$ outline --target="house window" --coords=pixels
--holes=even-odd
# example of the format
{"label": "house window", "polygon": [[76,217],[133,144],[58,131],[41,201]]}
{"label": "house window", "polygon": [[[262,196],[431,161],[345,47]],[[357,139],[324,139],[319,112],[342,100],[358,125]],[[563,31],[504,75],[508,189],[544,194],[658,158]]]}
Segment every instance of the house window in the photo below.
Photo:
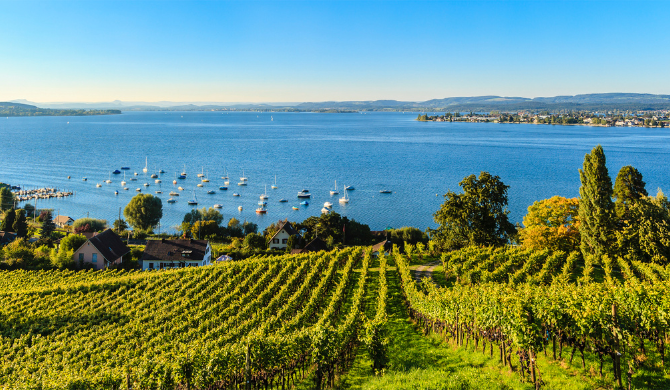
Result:
{"label": "house window", "polygon": [[286,239],[282,239],[282,244],[287,244],[288,240],[289,239],[284,238]]}
{"label": "house window", "polygon": [[92,263],[97,263],[97,253],[93,253],[92,256]]}
{"label": "house window", "polygon": [[83,253],[79,253],[78,258],[79,256],[79,261],[82,262],[84,261],[84,255]]}
{"label": "house window", "polygon": [[275,238],[274,240],[273,238],[273,243],[277,244],[278,242],[279,244],[279,239]]}
{"label": "house window", "polygon": [[197,267],[198,265],[198,263],[190,263],[190,266]]}
{"label": "house window", "polygon": [[149,269],[154,269],[154,264],[155,263],[151,262],[149,264]]}

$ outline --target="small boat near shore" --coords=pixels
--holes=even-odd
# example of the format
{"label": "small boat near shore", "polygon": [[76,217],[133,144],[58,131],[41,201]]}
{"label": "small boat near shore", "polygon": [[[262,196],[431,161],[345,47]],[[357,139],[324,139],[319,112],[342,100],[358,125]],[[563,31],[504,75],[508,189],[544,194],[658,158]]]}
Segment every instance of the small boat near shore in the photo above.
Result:
{"label": "small boat near shore", "polygon": [[169,198],[167,201],[167,203],[171,203],[172,205],[172,203],[176,203],[176,200],[172,198]]}
{"label": "small boat near shore", "polygon": [[292,206],[292,209],[295,210],[299,210],[299,208],[295,206]]}
{"label": "small boat near shore", "polygon": [[223,207],[223,205],[219,204],[215,204],[213,207],[213,208],[218,209],[224,208]]}
{"label": "small boat near shore", "polygon": [[311,196],[311,195],[307,189],[304,189],[299,192],[298,191],[297,197],[300,198],[310,198]]}
{"label": "small boat near shore", "polygon": [[380,190],[379,193],[384,194],[390,194],[393,192],[390,190],[386,190],[387,189],[383,190]]}

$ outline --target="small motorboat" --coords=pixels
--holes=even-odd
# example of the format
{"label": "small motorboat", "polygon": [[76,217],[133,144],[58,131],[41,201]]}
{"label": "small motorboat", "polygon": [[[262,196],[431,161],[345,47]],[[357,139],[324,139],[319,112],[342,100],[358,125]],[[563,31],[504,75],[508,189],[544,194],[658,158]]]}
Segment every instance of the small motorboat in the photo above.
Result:
{"label": "small motorboat", "polygon": [[303,201],[299,204],[304,205],[309,205],[309,202],[307,201]]}
{"label": "small motorboat", "polygon": [[155,183],[158,183],[156,184],[163,182],[159,179],[157,179],[156,178]]}
{"label": "small motorboat", "polygon": [[156,178],[159,176],[156,174],[151,174],[150,177],[152,178]]}
{"label": "small motorboat", "polygon": [[121,172],[121,171],[117,169],[113,171],[112,174],[120,174]]}
{"label": "small motorboat", "polygon": [[166,172],[162,169],[160,170],[159,171],[160,175],[161,174]]}
{"label": "small motorboat", "polygon": [[171,196],[179,196],[179,193],[174,191],[172,191],[168,194]]}
{"label": "small motorboat", "polygon": [[355,187],[351,186],[345,186],[345,191],[354,190],[355,190]]}
{"label": "small motorboat", "polygon": [[221,186],[220,185],[219,190],[223,190],[224,191],[228,189],[226,186]]}
{"label": "small motorboat", "polygon": [[325,207],[321,209],[321,213],[323,214],[327,214],[331,212],[331,210]]}
{"label": "small motorboat", "polygon": [[134,175],[136,176],[139,174],[136,172],[134,172]]}
{"label": "small motorboat", "polygon": [[325,208],[332,208],[333,204],[330,202],[325,202],[324,205]]}
{"label": "small motorboat", "polygon": [[238,210],[241,211],[243,210],[243,206],[238,206]]}
{"label": "small motorboat", "polygon": [[100,188],[98,187],[102,187],[103,186],[99,183],[97,183],[96,186],[96,187]]}
{"label": "small motorboat", "polygon": [[382,194],[390,194],[393,192],[389,190],[380,190],[379,192]]}
{"label": "small motorboat", "polygon": [[284,203],[289,201],[285,199],[281,199],[280,198],[279,203]]}
{"label": "small motorboat", "polygon": [[151,184],[147,183],[142,184],[146,187],[151,186],[149,185]]}
{"label": "small motorboat", "polygon": [[138,179],[133,177],[129,179],[132,181],[137,181]]}
{"label": "small motorboat", "polygon": [[219,204],[216,204],[212,207],[218,209],[224,208],[223,207],[223,205]]}
{"label": "small motorboat", "polygon": [[129,190],[129,188],[128,187],[124,187],[123,190]]}
{"label": "small motorboat", "polygon": [[247,182],[245,181],[240,181],[242,182],[238,182],[238,186],[247,186]]}
{"label": "small motorboat", "polygon": [[180,186],[179,188],[178,186],[178,190],[180,191],[183,191],[184,189],[184,188]]}
{"label": "small motorboat", "polygon": [[203,185],[204,184],[201,183],[197,184],[197,187],[203,187]]}
{"label": "small motorboat", "polygon": [[116,194],[114,195],[118,195],[118,191],[113,192]]}
{"label": "small motorboat", "polygon": [[239,197],[241,195],[237,193],[233,193],[234,198],[235,197]]}
{"label": "small motorboat", "polygon": [[178,179],[182,180],[186,179],[186,175],[182,173],[182,174],[178,176]]}
{"label": "small motorboat", "polygon": [[113,182],[109,179],[104,181],[106,182],[105,183],[111,184]]}
{"label": "small motorboat", "polygon": [[83,177],[82,180],[83,181],[87,181],[87,177]]}
{"label": "small motorboat", "polygon": [[309,198],[311,197],[311,193],[310,195],[309,190],[304,189],[299,192],[298,191],[297,197],[300,198]]}
{"label": "small motorboat", "polygon": [[292,209],[295,210],[299,210],[299,208],[295,206],[292,206]]}
{"label": "small motorboat", "polygon": [[121,170],[130,170],[130,167],[121,167]]}
{"label": "small motorboat", "polygon": [[137,192],[141,192],[143,190],[141,188],[137,188],[136,190]]}
{"label": "small motorboat", "polygon": [[158,194],[162,194],[162,191],[160,190],[156,190],[155,193]]}
{"label": "small motorboat", "polygon": [[256,209],[256,213],[259,214],[265,214],[267,213],[267,209],[264,208],[264,207],[260,207]]}
{"label": "small motorboat", "polygon": [[167,203],[176,203],[176,200],[172,198],[169,198],[167,201]]}
{"label": "small motorboat", "polygon": [[227,179],[224,183],[224,185],[228,186],[230,183]]}
{"label": "small motorboat", "polygon": [[207,194],[215,194],[215,191],[211,190],[207,191]]}

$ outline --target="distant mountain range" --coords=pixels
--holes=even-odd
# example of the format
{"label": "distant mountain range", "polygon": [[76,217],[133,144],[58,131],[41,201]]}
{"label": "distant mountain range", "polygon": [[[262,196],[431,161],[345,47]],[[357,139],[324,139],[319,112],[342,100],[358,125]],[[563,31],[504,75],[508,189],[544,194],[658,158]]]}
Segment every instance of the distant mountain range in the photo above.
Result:
{"label": "distant mountain range", "polygon": [[111,109],[127,111],[198,111],[227,110],[298,111],[340,112],[347,111],[493,111],[546,110],[550,111],[563,110],[659,110],[670,109],[670,95],[626,93],[601,93],[569,96],[541,97],[535,98],[490,96],[456,97],[429,100],[420,102],[389,100],[361,101],[346,101],[266,103],[222,103],[200,102],[126,102],[120,101],[93,103],[36,103],[21,99],[12,102],[54,109],[89,109],[106,110]]}

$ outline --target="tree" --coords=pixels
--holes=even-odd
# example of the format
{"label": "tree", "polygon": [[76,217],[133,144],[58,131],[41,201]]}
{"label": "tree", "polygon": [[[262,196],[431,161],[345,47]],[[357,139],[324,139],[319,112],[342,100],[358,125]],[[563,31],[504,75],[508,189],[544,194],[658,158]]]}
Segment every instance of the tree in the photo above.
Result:
{"label": "tree", "polygon": [[623,166],[616,177],[613,193],[615,200],[614,207],[617,218],[620,220],[629,218],[628,213],[631,204],[648,195],[641,173],[631,166]]}
{"label": "tree", "polygon": [[124,210],[124,215],[129,224],[136,229],[144,231],[149,231],[159,223],[163,215],[161,199],[150,194],[142,194],[140,193],[133,197]]}
{"label": "tree", "polygon": [[599,144],[591,153],[585,155],[583,169],[579,169],[581,185],[580,190],[579,214],[581,242],[580,247],[585,260],[598,262],[601,257],[610,252],[609,248],[612,243],[613,227],[613,215],[614,209],[612,199],[612,183],[607,169],[605,156],[602,148]]}
{"label": "tree", "polygon": [[266,247],[266,242],[262,235],[260,235],[256,233],[250,233],[245,237],[244,242],[244,246],[251,249],[265,249]]}
{"label": "tree", "polygon": [[[90,218],[81,218],[74,221],[72,225],[75,232],[98,232],[104,230],[107,226],[107,221],[105,220]],[[85,226],[88,225],[88,227]]]}
{"label": "tree", "polygon": [[42,220],[40,236],[40,238],[50,238],[56,228],[56,226],[53,220],[51,212],[47,212],[47,213]]}
{"label": "tree", "polygon": [[17,236],[18,237],[25,237],[28,232],[28,227],[25,214],[25,210],[21,209],[15,210],[16,216],[15,220],[13,224],[13,229]]}
{"label": "tree", "polygon": [[478,179],[474,174],[463,179],[459,184],[463,189],[464,193],[458,194],[451,191],[444,195],[445,201],[434,215],[434,219],[439,225],[437,229],[433,231],[433,236],[443,250],[448,249],[460,248],[469,245],[492,245],[497,246],[505,244],[512,238],[516,231],[515,227],[508,219],[509,212],[506,207],[508,203],[507,192],[509,187],[502,182],[498,176],[493,176],[487,172],[481,172]]}
{"label": "tree", "polygon": [[229,220],[228,225],[228,227],[231,228],[239,227],[237,226],[240,224],[239,220],[233,217]]}
{"label": "tree", "polygon": [[191,226],[190,231],[191,235],[195,238],[200,239],[204,239],[208,237],[214,236],[218,233],[219,229],[219,225],[214,221],[208,220],[210,221],[206,221],[197,221]]}
{"label": "tree", "polygon": [[83,235],[77,234],[70,234],[60,240],[60,250],[71,251],[75,251],[79,249],[88,239]]}
{"label": "tree", "polygon": [[4,211],[15,208],[14,207],[14,196],[10,189],[7,187],[3,186],[0,190],[0,211]]}
{"label": "tree", "polygon": [[298,236],[296,235],[291,235],[288,239],[287,241],[286,252],[290,254],[291,250],[295,249],[298,244]]}
{"label": "tree", "polygon": [[113,230],[118,234],[122,233],[128,229],[128,224],[122,219],[118,219],[114,221],[113,226]]}
{"label": "tree", "polygon": [[258,225],[254,223],[246,221],[242,224],[242,228],[244,235],[248,235],[252,233],[254,233],[254,234],[258,232]]}
{"label": "tree", "polygon": [[2,222],[0,224],[0,231],[10,232],[14,232],[13,225],[16,217],[15,210],[11,209],[5,211]]}
{"label": "tree", "polygon": [[519,235],[524,246],[536,249],[550,249],[554,251],[560,251],[570,252],[579,249],[580,240],[578,216],[579,212],[579,199],[555,196],[551,198],[534,202],[528,209],[528,213],[523,220],[524,228],[520,230]]}

